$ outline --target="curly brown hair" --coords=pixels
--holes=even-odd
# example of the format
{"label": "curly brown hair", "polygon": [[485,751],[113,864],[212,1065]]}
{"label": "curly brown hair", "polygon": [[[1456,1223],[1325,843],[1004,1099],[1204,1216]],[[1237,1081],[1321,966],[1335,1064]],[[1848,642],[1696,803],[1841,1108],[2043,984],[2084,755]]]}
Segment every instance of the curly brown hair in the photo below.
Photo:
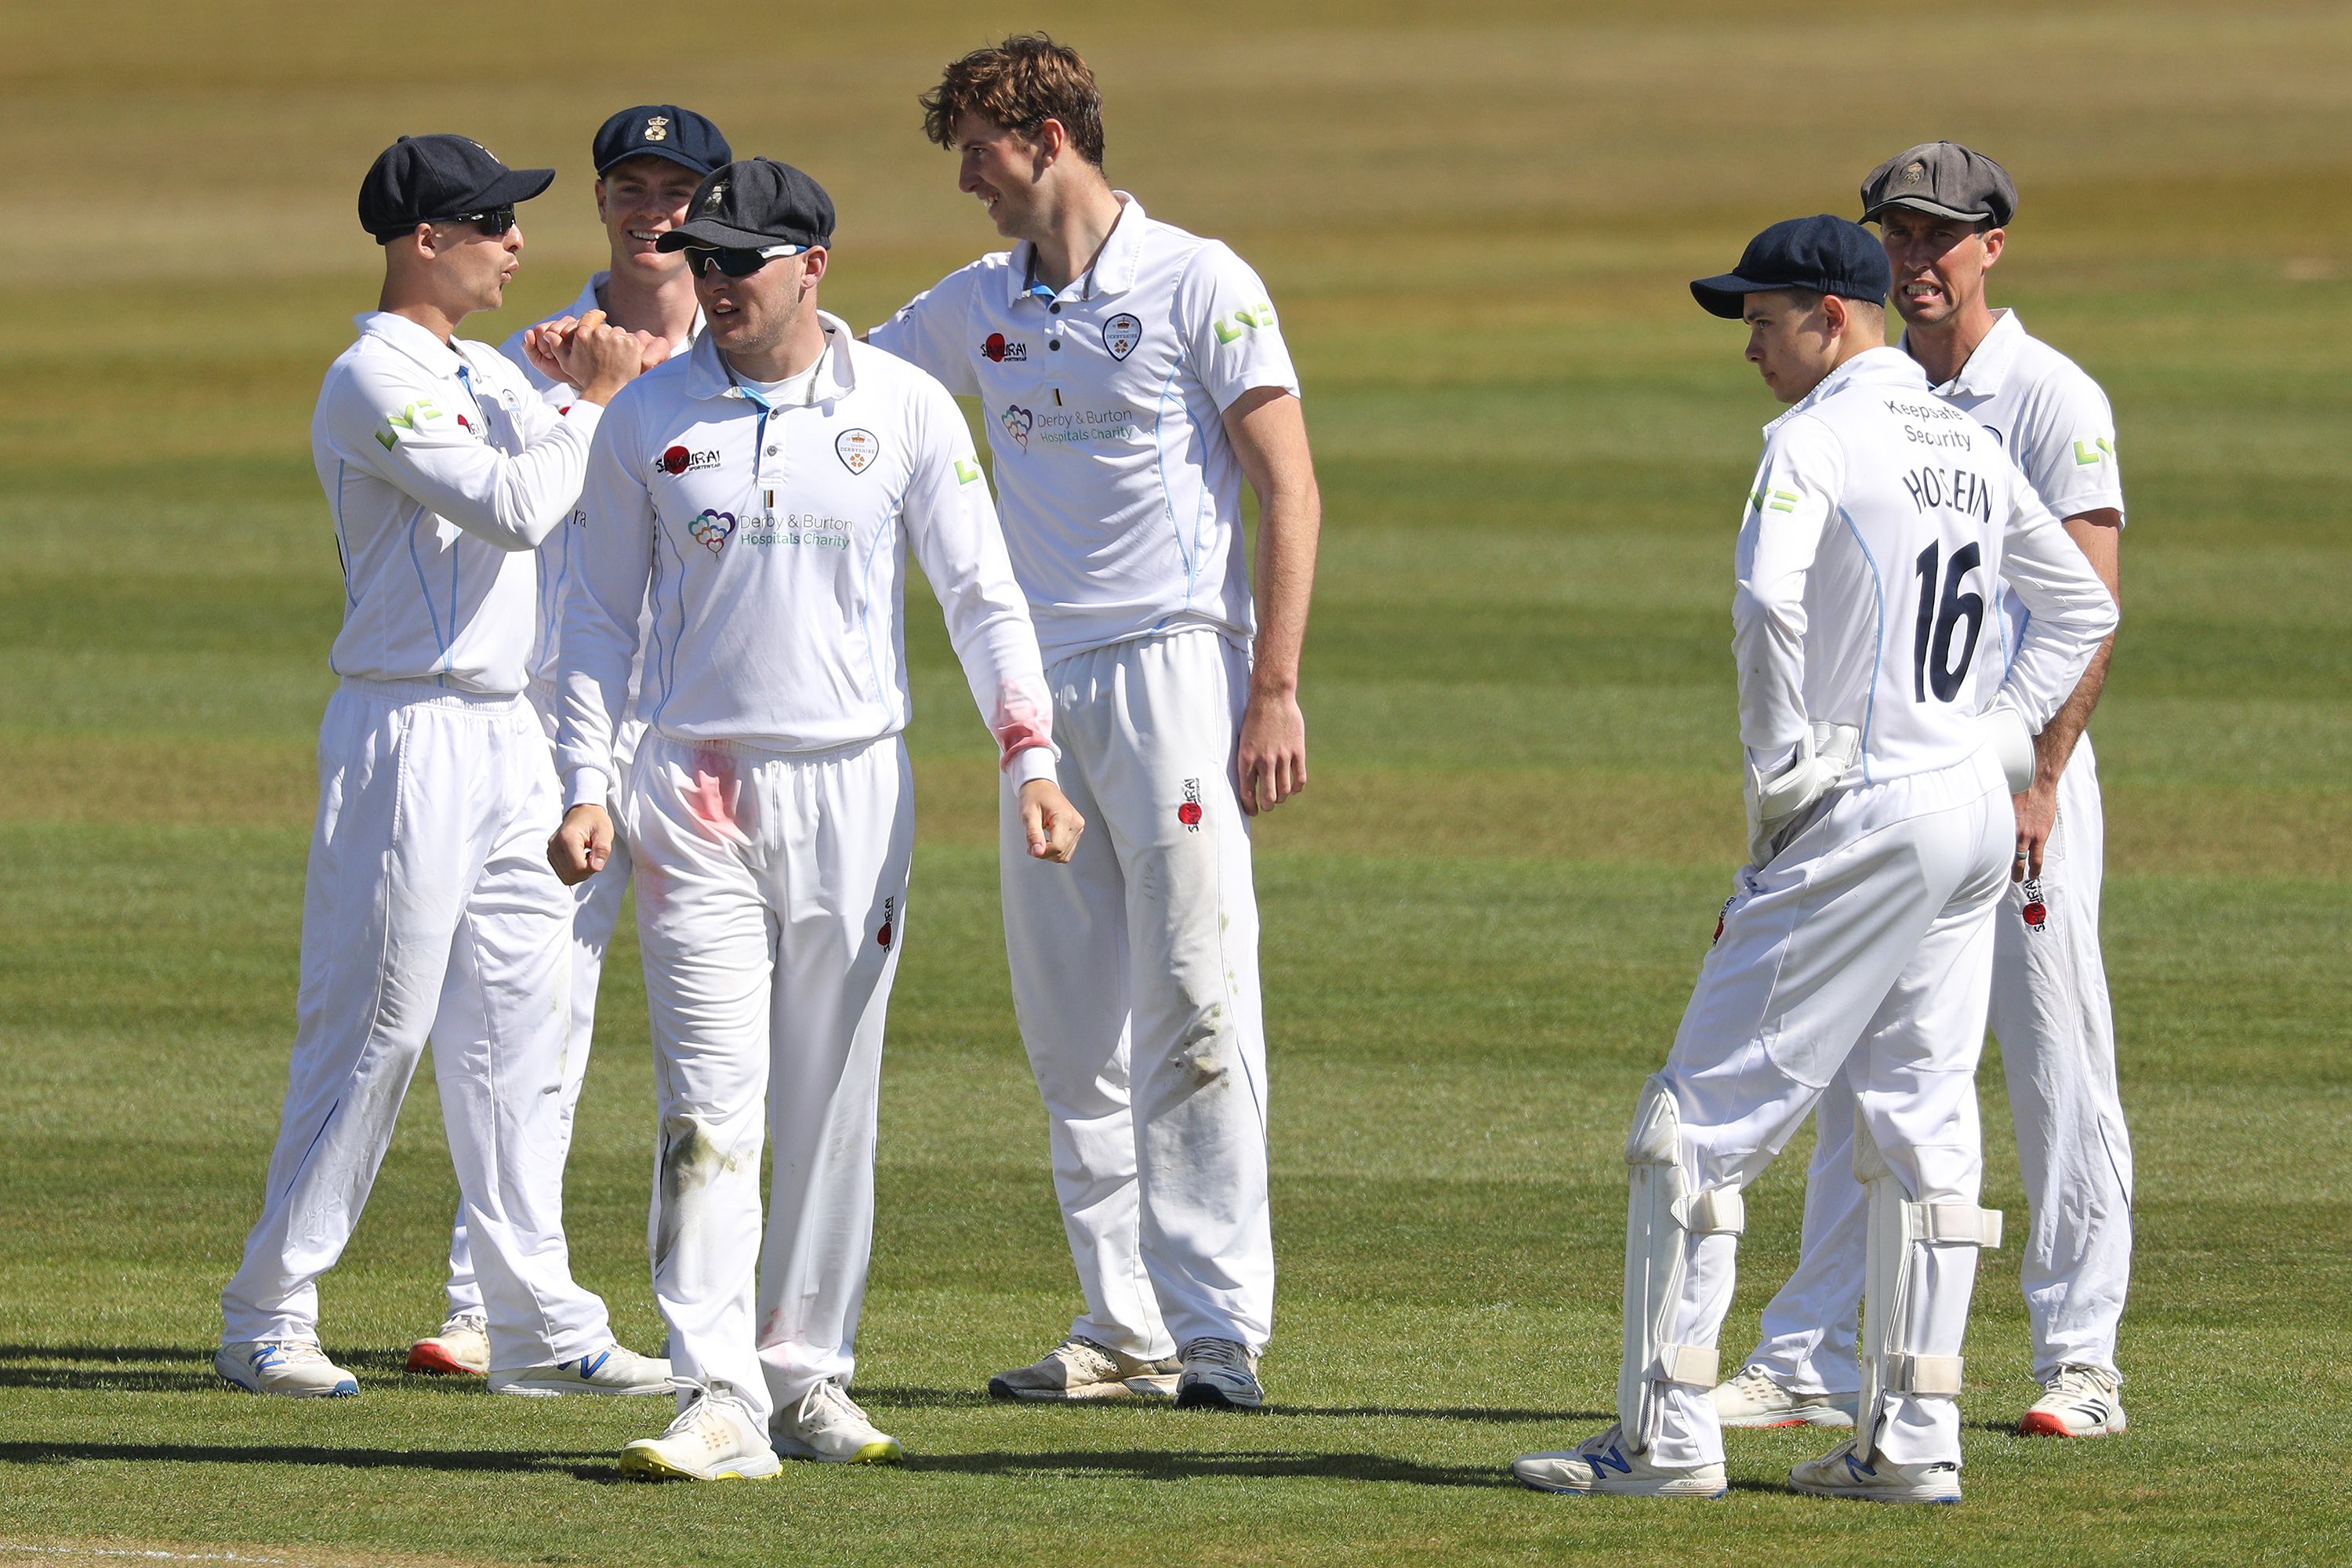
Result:
{"label": "curly brown hair", "polygon": [[1102,164],[1104,145],[1100,101],[1093,73],[1076,52],[1040,33],[1010,37],[998,45],[973,51],[948,65],[937,88],[920,98],[928,138],[943,148],[952,148],[955,121],[967,113],[999,125],[1034,142],[1048,118],[1059,121],[1077,152],[1097,169]]}

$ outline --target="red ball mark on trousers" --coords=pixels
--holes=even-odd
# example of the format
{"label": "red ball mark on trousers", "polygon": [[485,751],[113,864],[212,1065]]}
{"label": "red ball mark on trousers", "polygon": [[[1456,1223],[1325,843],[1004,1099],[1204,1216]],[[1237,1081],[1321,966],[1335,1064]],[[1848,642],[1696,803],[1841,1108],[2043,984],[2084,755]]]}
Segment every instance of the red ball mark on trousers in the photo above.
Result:
{"label": "red ball mark on trousers", "polygon": [[1197,802],[1187,802],[1179,806],[1178,815],[1181,823],[1189,827],[1197,826],[1202,819],[1202,809]]}
{"label": "red ball mark on trousers", "polygon": [[2039,928],[2044,924],[2047,917],[2046,906],[2039,900],[2024,905],[2021,912],[2023,921],[2029,927]]}
{"label": "red ball mark on trousers", "polygon": [[879,929],[877,940],[879,946],[887,948],[890,945],[893,932],[893,924],[886,921]]}

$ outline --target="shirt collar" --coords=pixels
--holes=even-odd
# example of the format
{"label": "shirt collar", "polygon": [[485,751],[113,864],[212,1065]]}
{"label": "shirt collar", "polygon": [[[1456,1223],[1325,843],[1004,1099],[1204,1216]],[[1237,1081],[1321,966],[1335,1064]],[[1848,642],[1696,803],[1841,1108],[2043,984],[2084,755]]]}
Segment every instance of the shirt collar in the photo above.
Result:
{"label": "shirt collar", "polygon": [[[612,276],[608,268],[593,273],[579,296],[566,310],[545,320],[557,320],[566,313],[576,318],[583,317],[588,311],[604,309],[598,294]],[[669,358],[677,358],[689,352],[694,342],[701,336],[705,327],[705,319],[698,300],[693,322],[687,339],[673,345]]]}
{"label": "shirt collar", "polygon": [[[832,401],[856,389],[856,378],[852,352],[855,332],[843,319],[820,310],[816,315],[826,334],[825,347],[817,363],[813,402]],[[744,392],[708,333],[697,333],[686,375],[686,394],[692,398],[730,397],[747,401]]]}
{"label": "shirt collar", "polygon": [[[1113,190],[1122,212],[1088,268],[1072,282],[1085,299],[1123,293],[1134,286],[1141,260],[1143,236],[1149,219],[1139,201],[1128,192]],[[1007,303],[1013,306],[1033,293],[1048,301],[1062,297],[1034,277],[1035,249],[1033,242],[1023,240],[1014,247],[1008,269]]]}
{"label": "shirt collar", "polygon": [[457,350],[413,321],[392,312],[380,310],[362,313],[353,318],[362,338],[374,335],[436,376],[453,376],[467,363]]}
{"label": "shirt collar", "polygon": [[[1994,325],[1964,362],[1958,374],[1948,382],[1932,389],[1939,394],[1985,396],[1996,395],[2027,335],[2014,310],[2005,308],[1995,312]],[[1907,331],[1902,342],[1907,353]]]}
{"label": "shirt collar", "polygon": [[1918,393],[1928,391],[1925,374],[1916,363],[1898,349],[1882,346],[1859,353],[1835,368],[1808,394],[1763,427],[1768,437],[1787,421],[1810,410],[1851,385],[1874,383],[1895,384]]}

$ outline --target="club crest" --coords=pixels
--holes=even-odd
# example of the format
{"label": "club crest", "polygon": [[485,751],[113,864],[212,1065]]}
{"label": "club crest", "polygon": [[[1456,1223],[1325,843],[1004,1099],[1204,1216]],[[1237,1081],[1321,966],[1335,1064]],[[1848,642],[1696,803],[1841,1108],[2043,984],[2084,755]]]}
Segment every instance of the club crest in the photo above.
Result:
{"label": "club crest", "polygon": [[1016,405],[1008,405],[1000,415],[1000,421],[1006,431],[1024,451],[1035,417],[1032,411]]}
{"label": "club crest", "polygon": [[715,555],[719,553],[736,529],[737,520],[734,514],[706,509],[688,524],[689,534]]}
{"label": "club crest", "polygon": [[1123,361],[1139,343],[1141,333],[1141,322],[1135,314],[1121,311],[1103,321],[1101,330],[1106,347],[1115,360]]}
{"label": "club crest", "polygon": [[660,142],[667,140],[668,132],[668,121],[667,116],[656,115],[648,118],[643,132],[643,141],[649,142]]}
{"label": "club crest", "polygon": [[835,447],[838,458],[853,474],[863,474],[878,455],[878,440],[871,432],[862,428],[854,428],[842,433],[836,439]]}

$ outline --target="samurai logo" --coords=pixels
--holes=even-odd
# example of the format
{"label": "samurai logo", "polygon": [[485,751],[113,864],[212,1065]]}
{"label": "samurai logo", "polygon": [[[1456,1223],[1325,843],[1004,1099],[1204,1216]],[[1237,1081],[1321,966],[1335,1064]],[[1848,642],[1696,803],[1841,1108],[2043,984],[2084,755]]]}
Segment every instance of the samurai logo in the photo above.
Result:
{"label": "samurai logo", "polygon": [[883,910],[883,920],[877,935],[877,946],[887,949],[890,946],[894,932],[895,907],[895,897],[885,899]]}
{"label": "samurai logo", "polygon": [[674,445],[666,449],[655,461],[655,467],[660,472],[675,477],[694,469],[714,468],[719,465],[720,454],[717,449],[696,452],[682,445]]}
{"label": "samurai logo", "polygon": [[994,363],[1014,362],[1026,363],[1027,345],[1024,342],[1009,340],[1001,331],[990,334],[982,345],[981,352],[984,357]]}
{"label": "samurai logo", "polygon": [[668,132],[668,121],[667,117],[657,115],[648,118],[643,132],[643,140],[648,142],[659,142],[667,140]]}
{"label": "samurai logo", "polygon": [[836,439],[835,449],[840,459],[853,474],[861,474],[872,464],[878,453],[878,440],[871,432],[862,428],[854,428],[842,433]]}
{"label": "samurai logo", "polygon": [[1727,900],[1719,911],[1718,919],[1710,941],[1710,945],[1719,942],[1724,931],[1728,913],[1738,898],[1736,894]]}
{"label": "samurai logo", "polygon": [[1203,814],[1201,800],[1200,780],[1195,777],[1185,779],[1183,785],[1183,800],[1177,812],[1179,821],[1190,833],[1199,833]]}
{"label": "samurai logo", "polygon": [[1131,313],[1122,312],[1107,319],[1101,329],[1106,347],[1115,360],[1123,361],[1139,343],[1142,327],[1139,318]]}
{"label": "samurai logo", "polygon": [[692,537],[715,555],[719,553],[736,529],[737,520],[734,514],[706,509],[688,524],[688,531]]}
{"label": "samurai logo", "polygon": [[2029,878],[2022,886],[2023,905],[2021,912],[2023,922],[2030,931],[2040,932],[2045,929],[2048,914],[2041,882],[2038,878]]}
{"label": "samurai logo", "polygon": [[1034,421],[1034,412],[1015,405],[1007,405],[999,417],[1005,430],[1024,451]]}

